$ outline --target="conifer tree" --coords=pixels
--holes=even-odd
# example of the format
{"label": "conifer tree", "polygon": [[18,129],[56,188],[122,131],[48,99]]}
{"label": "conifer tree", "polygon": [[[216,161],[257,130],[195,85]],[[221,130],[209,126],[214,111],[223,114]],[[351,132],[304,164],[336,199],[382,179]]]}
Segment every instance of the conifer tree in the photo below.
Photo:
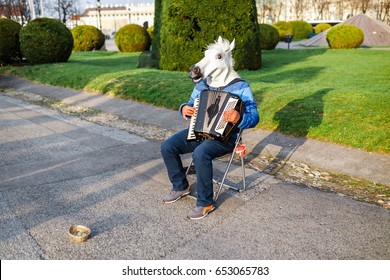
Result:
{"label": "conifer tree", "polygon": [[255,0],[199,0],[195,1],[189,0],[162,0],[161,26],[159,33],[159,64],[161,69],[168,70],[184,71],[202,58],[206,46],[214,42],[220,36],[231,41],[236,39],[236,47],[233,52],[233,56],[235,60],[235,69],[247,69],[254,70],[261,67],[261,55],[259,30]]}

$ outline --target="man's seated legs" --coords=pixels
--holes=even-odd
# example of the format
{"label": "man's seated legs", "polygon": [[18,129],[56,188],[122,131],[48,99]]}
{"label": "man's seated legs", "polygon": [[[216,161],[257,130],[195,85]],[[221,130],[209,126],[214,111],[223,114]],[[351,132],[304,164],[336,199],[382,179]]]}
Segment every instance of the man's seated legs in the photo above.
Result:
{"label": "man's seated legs", "polygon": [[189,142],[187,139],[188,129],[182,131],[175,134],[163,142],[161,146],[161,153],[168,172],[168,176],[172,184],[172,191],[162,200],[166,203],[172,203],[189,194],[189,185],[182,162],[180,155],[193,152],[196,147],[201,143],[196,141]]}

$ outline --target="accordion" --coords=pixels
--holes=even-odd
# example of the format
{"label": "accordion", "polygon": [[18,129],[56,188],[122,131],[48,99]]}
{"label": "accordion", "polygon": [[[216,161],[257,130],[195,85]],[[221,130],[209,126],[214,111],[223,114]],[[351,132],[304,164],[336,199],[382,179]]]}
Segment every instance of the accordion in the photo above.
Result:
{"label": "accordion", "polygon": [[223,142],[228,139],[237,126],[238,124],[229,123],[223,120],[223,112],[233,109],[238,111],[242,116],[243,110],[242,100],[236,95],[227,92],[219,91],[205,90],[201,92],[200,97],[195,99],[194,103],[195,113],[191,118],[187,139],[188,140],[194,140],[215,139]]}

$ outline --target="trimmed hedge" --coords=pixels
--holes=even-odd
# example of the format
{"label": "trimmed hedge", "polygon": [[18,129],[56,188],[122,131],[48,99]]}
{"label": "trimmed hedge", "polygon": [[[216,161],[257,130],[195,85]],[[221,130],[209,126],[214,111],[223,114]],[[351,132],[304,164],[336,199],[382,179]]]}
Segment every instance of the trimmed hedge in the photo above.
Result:
{"label": "trimmed hedge", "polygon": [[291,34],[293,38],[294,36],[294,30],[293,25],[289,22],[283,21],[279,21],[272,25],[278,30],[279,34],[279,37],[281,41],[284,41],[286,37],[286,34]]}
{"label": "trimmed hedge", "polygon": [[330,24],[326,23],[321,23],[317,25],[314,28],[315,33],[320,33],[332,27]]}
{"label": "trimmed hedge", "polygon": [[116,34],[114,39],[117,47],[122,52],[141,52],[149,49],[151,44],[151,38],[149,34],[146,29],[142,26],[135,24],[129,24],[120,28]]}
{"label": "trimmed hedge", "polygon": [[11,63],[16,61],[20,59],[21,54],[20,53],[19,35],[20,29],[23,27],[19,23],[5,18],[0,18],[0,63]]}
{"label": "trimmed hedge", "polygon": [[279,34],[277,29],[271,25],[267,24],[259,24],[260,36],[260,45],[262,50],[271,50],[275,49],[275,48],[279,42]]}
{"label": "trimmed hedge", "polygon": [[364,32],[359,28],[355,26],[348,24],[342,24],[332,28],[328,31],[326,39],[330,48],[335,49],[348,49],[357,48],[361,45],[364,40]]}
{"label": "trimmed hedge", "polygon": [[182,0],[166,0],[162,2],[162,10],[159,48],[159,65],[162,70],[187,71],[191,65],[203,58],[205,47],[215,41],[220,36],[231,41],[235,38],[236,47],[232,54],[235,61],[235,69],[257,69],[261,67],[260,33],[258,29],[256,5],[254,0],[217,0],[213,1],[205,0],[192,1]]}
{"label": "trimmed hedge", "polygon": [[306,39],[308,38],[308,34],[313,32],[313,30],[312,26],[308,22],[301,20],[298,20],[294,21],[290,21],[289,23],[293,26],[294,34],[294,39]]}
{"label": "trimmed hedge", "polygon": [[89,25],[81,25],[74,27],[71,31],[73,38],[74,43],[73,46],[73,51],[85,51],[100,50],[103,46],[105,42],[105,37],[103,33],[97,28],[93,26]]}
{"label": "trimmed hedge", "polygon": [[72,52],[73,44],[73,38],[71,32],[64,24],[57,20],[48,18],[36,18],[28,23],[26,26],[23,26],[20,32],[20,47],[22,55],[26,58],[29,63],[36,64],[46,63],[65,62],[68,60]]}

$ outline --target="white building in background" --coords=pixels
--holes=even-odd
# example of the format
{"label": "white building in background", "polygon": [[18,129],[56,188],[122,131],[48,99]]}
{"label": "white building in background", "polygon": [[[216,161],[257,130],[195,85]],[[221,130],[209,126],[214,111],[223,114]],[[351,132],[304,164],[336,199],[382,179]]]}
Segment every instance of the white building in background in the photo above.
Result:
{"label": "white building in background", "polygon": [[137,24],[147,28],[154,25],[154,4],[145,3],[147,4],[109,5],[100,6],[100,10],[95,6],[90,6],[78,17],[74,16],[68,25],[72,28],[77,25],[91,25],[101,29],[104,34],[112,36],[112,33],[118,31],[123,26],[129,24]]}
{"label": "white building in background", "polygon": [[[353,9],[349,2],[341,0],[330,0],[327,2],[327,8],[320,14],[318,10],[320,8],[314,6],[312,0],[256,0],[258,19],[259,23],[265,23],[272,24],[278,21],[304,20],[314,24],[321,22],[337,23],[347,19],[361,12],[357,8]],[[137,24],[143,26],[150,27],[154,25],[154,3],[143,3],[141,4],[126,4],[104,5],[98,9],[96,5],[90,6],[80,15],[73,15],[71,20],[67,22],[67,27],[72,28],[77,25],[85,24],[94,26],[102,30],[103,33],[112,37],[113,32],[115,32],[125,25],[130,24]],[[369,17],[376,18],[377,12],[374,6],[365,12]],[[383,3],[383,0],[374,0],[379,3]],[[296,3],[302,3],[301,7]]]}
{"label": "white building in background", "polygon": [[369,17],[390,23],[390,15],[388,14],[389,0],[356,0],[352,1],[340,0],[262,0],[256,0],[258,20],[261,23],[273,24],[279,21],[285,21],[302,20],[313,23],[327,22],[332,23],[336,23],[344,21],[358,14],[362,13],[362,3],[368,4],[365,14]]}

